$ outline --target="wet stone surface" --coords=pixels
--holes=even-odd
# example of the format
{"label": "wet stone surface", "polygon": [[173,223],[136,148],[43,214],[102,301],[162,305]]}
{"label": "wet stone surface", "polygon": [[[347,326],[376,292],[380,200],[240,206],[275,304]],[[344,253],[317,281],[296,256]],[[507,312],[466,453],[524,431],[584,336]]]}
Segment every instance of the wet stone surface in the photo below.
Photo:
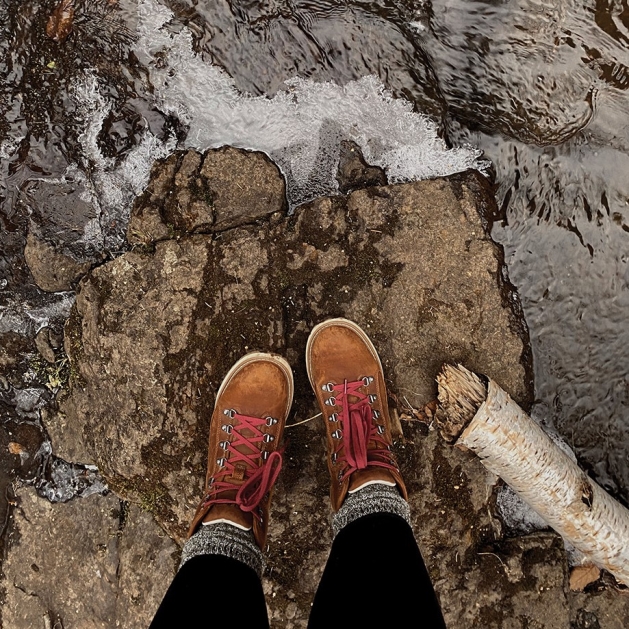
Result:
{"label": "wet stone surface", "polygon": [[168,587],[177,563],[177,547],[160,529],[149,514],[125,503],[112,494],[79,499],[63,504],[53,504],[40,499],[31,488],[18,491],[19,506],[13,514],[14,524],[8,539],[9,552],[3,568],[6,599],[3,614],[3,626],[8,629],[62,626],[69,629],[74,627],[107,628],[111,627],[140,628],[148,626],[156,608]]}
{"label": "wet stone surface", "polygon": [[[18,491],[1,582],[10,610],[2,615],[8,627],[36,626],[35,618],[63,621],[63,626],[146,626],[174,572],[175,556],[202,490],[209,419],[220,382],[234,361],[247,351],[274,351],[287,357],[295,372],[295,401],[288,425],[317,414],[302,358],[310,329],[329,316],[347,316],[364,327],[380,351],[395,419],[396,449],[409,490],[414,529],[450,628],[620,628],[629,611],[629,600],[595,582],[578,595],[569,591],[567,559],[560,538],[549,532],[508,540],[494,510],[496,481],[471,454],[446,446],[426,422],[416,420],[437,395],[434,379],[443,361],[460,362],[495,379],[527,408],[531,401],[531,374],[526,329],[503,267],[501,250],[486,234],[495,207],[487,185],[475,172],[409,184],[364,188],[364,164],[344,169],[354,180],[340,178],[350,195],[317,199],[287,216],[282,176],[262,154],[224,149],[203,154],[178,152],[154,167],[150,185],[134,206],[128,231],[132,250],[90,271],[79,284],[76,303],[65,327],[64,347],[71,364],[69,383],[43,418],[56,456],[97,466],[113,493],[74,499],[64,504],[49,505],[29,489]],[[323,428],[316,419],[288,429],[284,466],[273,500],[265,588],[273,627],[304,627],[331,542]],[[67,582],[80,553],[81,578]],[[219,204],[220,194],[239,210],[232,215]],[[259,173],[237,186],[247,168]],[[96,600],[77,602],[88,588]],[[56,589],[45,589],[60,574]]]}
{"label": "wet stone surface", "polygon": [[[245,189],[240,225],[225,230],[185,235],[180,228],[202,213],[211,214],[211,201],[178,202],[183,186],[159,185],[149,189],[133,210],[129,233],[146,233],[141,222],[147,207],[158,207],[155,197],[162,189],[165,199],[160,214],[171,212],[168,224],[175,225],[175,237],[143,245],[92,271],[80,284],[75,308],[65,328],[65,346],[74,371],[67,393],[59,400],[59,412],[46,422],[56,454],[66,459],[96,464],[112,488],[129,499],[150,505],[171,535],[181,540],[200,492],[205,464],[205,448],[214,394],[228,368],[246,351],[272,351],[285,355],[296,371],[295,418],[314,415],[313,397],[305,375],[303,356],[309,329],[328,316],[347,316],[364,326],[380,350],[392,394],[408,406],[421,408],[435,398],[434,377],[444,360],[460,361],[499,380],[519,401],[528,402],[529,390],[524,333],[510,307],[508,286],[498,284],[502,273],[500,251],[485,234],[476,198],[483,190],[480,179],[471,174],[440,180],[359,190],[346,197],[324,198],[298,209],[292,217],[269,209],[282,208],[283,186],[275,186],[275,203],[251,204],[251,198],[268,196],[268,177],[257,192],[254,178]],[[204,158],[200,176],[187,180],[190,171],[199,167],[202,157],[193,151],[173,156],[154,171],[154,180],[160,182],[164,172],[175,181],[194,181],[195,188],[212,191],[210,178],[203,175],[207,165],[223,155],[225,170],[212,176],[224,183],[234,178],[232,152],[210,151]],[[232,203],[238,207],[238,185],[232,189]],[[296,431],[294,457],[302,457]],[[259,162],[260,154],[242,154]]]}
{"label": "wet stone surface", "polygon": [[187,234],[217,232],[236,226],[246,224],[269,215],[286,210],[285,183],[277,166],[261,153],[244,151],[229,147],[224,147],[201,156],[197,151],[176,152],[154,168],[149,186],[137,202],[129,222],[127,233],[129,243],[150,245],[158,241],[180,237]]}
{"label": "wet stone surface", "polygon": [[43,290],[53,292],[71,290],[78,279],[84,275],[91,266],[89,262],[78,262],[70,256],[55,250],[54,246],[38,238],[32,231],[28,236],[25,251],[25,259],[38,286]]}

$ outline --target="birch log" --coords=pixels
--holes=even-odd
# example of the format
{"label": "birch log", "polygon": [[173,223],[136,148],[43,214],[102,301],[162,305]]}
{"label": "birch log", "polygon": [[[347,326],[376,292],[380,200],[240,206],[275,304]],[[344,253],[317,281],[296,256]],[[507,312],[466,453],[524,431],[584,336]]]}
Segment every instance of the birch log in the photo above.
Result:
{"label": "birch log", "polygon": [[438,377],[440,409],[438,422],[442,436],[457,446],[469,449],[478,455],[486,468],[500,477],[554,529],[598,566],[606,569],[624,584],[629,586],[629,510],[615,500],[583,472],[511,398],[493,380],[484,380],[464,368],[446,365]]}

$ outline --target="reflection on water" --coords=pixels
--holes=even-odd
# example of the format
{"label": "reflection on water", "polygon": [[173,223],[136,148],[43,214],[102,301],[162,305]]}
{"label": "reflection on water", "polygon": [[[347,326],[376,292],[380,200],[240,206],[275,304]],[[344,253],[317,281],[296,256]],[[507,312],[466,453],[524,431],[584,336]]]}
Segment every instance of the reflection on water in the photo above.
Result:
{"label": "reflection on water", "polygon": [[[19,260],[29,219],[51,240],[78,256],[117,255],[129,199],[144,182],[150,160],[176,144],[207,145],[237,136],[241,144],[263,137],[288,172],[294,164],[308,164],[305,174],[294,171],[295,201],[312,191],[325,193],[336,146],[342,137],[353,134],[374,158],[401,178],[417,176],[422,146],[446,156],[426,121],[379,93],[375,75],[393,94],[433,117],[437,128],[452,146],[478,146],[494,164],[498,196],[505,219],[494,227],[493,236],[504,245],[511,279],[519,289],[531,335],[538,403],[549,410],[556,427],[599,481],[629,502],[629,388],[629,327],[625,323],[629,293],[629,7],[626,0],[383,0],[338,2],[330,0],[164,0],[165,31],[141,30],[159,13],[150,1],[76,1],[76,24],[64,44],[45,37],[45,26],[54,2],[0,0],[0,172],[5,184],[0,184],[0,277],[8,282],[0,294],[0,305],[41,298]],[[76,198],[98,209],[67,217],[60,178]],[[185,72],[196,62],[189,56],[175,64],[187,40],[200,55],[196,73]],[[281,130],[276,121],[279,102],[292,116]],[[322,89],[301,81],[286,89],[285,80],[334,81]],[[414,151],[394,152],[406,134]],[[77,88],[87,88],[96,76],[97,88],[77,99]],[[225,69],[234,82],[226,81],[212,64]],[[244,101],[233,96],[239,91],[253,95]],[[474,159],[472,150],[459,154]]]}
{"label": "reflection on water", "polygon": [[629,329],[626,324],[629,299],[627,255],[629,232],[629,53],[626,46],[629,27],[627,2],[590,2],[434,3],[429,53],[455,121],[450,127],[454,141],[466,140],[482,148],[495,165],[499,200],[505,212],[505,222],[494,227],[493,236],[504,245],[511,280],[518,287],[530,332],[534,359],[536,398],[550,410],[555,425],[602,484],[629,500]]}

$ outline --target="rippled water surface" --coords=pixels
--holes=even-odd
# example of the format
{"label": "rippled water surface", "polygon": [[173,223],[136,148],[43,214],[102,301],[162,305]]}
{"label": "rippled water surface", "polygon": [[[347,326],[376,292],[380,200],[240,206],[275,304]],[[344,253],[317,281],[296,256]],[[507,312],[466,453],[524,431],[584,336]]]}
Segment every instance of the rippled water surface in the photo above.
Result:
{"label": "rippled water surface", "polygon": [[[494,226],[493,237],[504,246],[510,277],[519,290],[531,336],[537,402],[599,481],[629,503],[629,328],[626,324],[629,300],[629,8],[626,0],[557,1],[385,0],[366,2],[219,0],[199,1],[115,0],[76,1],[73,29],[63,43],[46,36],[46,23],[57,2],[0,0],[0,331],[30,336],[45,320],[54,323],[65,310],[67,295],[43,295],[34,285],[21,257],[28,227],[81,259],[99,262],[120,252],[130,201],[146,182],[151,161],[182,145],[204,148],[226,142],[268,151],[288,175],[292,202],[334,191],[333,171],[340,140],[351,136],[371,160],[386,167],[391,180],[413,179],[477,166],[493,173],[505,219]],[[30,386],[28,373],[15,374],[10,385]],[[475,149],[494,164],[489,170]]]}

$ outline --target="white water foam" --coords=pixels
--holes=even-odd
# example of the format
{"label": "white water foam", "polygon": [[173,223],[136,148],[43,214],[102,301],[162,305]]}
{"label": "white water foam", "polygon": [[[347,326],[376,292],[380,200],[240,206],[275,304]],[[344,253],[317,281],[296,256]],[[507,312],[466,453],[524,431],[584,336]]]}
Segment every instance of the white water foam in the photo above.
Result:
{"label": "white water foam", "polygon": [[[66,176],[81,182],[85,190],[83,200],[91,203],[97,211],[97,217],[85,225],[83,241],[100,249],[121,244],[123,231],[119,225],[126,225],[133,199],[143,191],[148,182],[151,168],[154,161],[167,156],[175,149],[176,141],[173,137],[163,142],[147,130],[139,144],[129,152],[119,166],[115,167],[116,160],[104,156],[98,144],[98,135],[106,118],[111,110],[111,104],[102,94],[99,80],[95,72],[87,72],[82,78],[74,83],[71,93],[77,107],[77,115],[84,129],[78,138],[85,156],[92,164],[92,178],[85,177],[76,166],[69,166]],[[115,233],[110,233],[106,226],[113,223],[119,226]]]}
{"label": "white water foam", "polygon": [[393,98],[378,79],[372,75],[340,86],[330,82],[322,83],[296,78],[286,83],[286,89],[272,98],[247,96],[237,90],[231,77],[221,69],[206,62],[193,52],[191,32],[186,27],[169,28],[174,19],[173,13],[155,0],[141,0],[138,9],[138,40],[135,54],[148,66],[157,106],[166,113],[174,115],[190,128],[184,146],[202,150],[227,144],[266,152],[280,167],[287,177],[289,201],[292,206],[318,196],[334,193],[339,189],[335,178],[341,139],[351,139],[361,147],[367,161],[385,169],[390,182],[401,182],[447,175],[470,168],[484,169],[488,164],[479,160],[481,152],[469,146],[449,150],[438,136],[434,122],[428,117],[413,111],[412,104],[406,100]]}
{"label": "white water foam", "polygon": [[142,192],[148,182],[151,167],[154,161],[170,154],[175,148],[175,138],[163,143],[149,131],[144,134],[139,144],[132,149],[118,167],[114,169],[115,159],[104,156],[98,144],[98,135],[111,109],[111,104],[100,93],[99,78],[93,73],[87,73],[83,79],[76,82],[72,91],[73,98],[79,106],[79,115],[84,123],[84,130],[78,138],[85,154],[96,167],[93,181],[101,208],[110,211],[123,211],[134,197]]}
{"label": "white water foam", "polygon": [[[148,68],[156,107],[180,120],[189,129],[182,148],[194,148],[201,151],[227,144],[265,152],[277,163],[286,176],[290,208],[319,196],[338,192],[336,175],[341,139],[351,139],[360,146],[367,161],[385,169],[390,182],[394,183],[447,175],[470,168],[485,169],[488,163],[480,159],[480,151],[470,146],[449,149],[438,136],[435,123],[427,116],[414,112],[411,102],[393,97],[376,77],[368,76],[343,86],[294,78],[274,98],[250,96],[239,92],[228,74],[194,53],[191,30],[180,25],[172,29],[175,14],[155,0],[141,0],[138,6],[138,17],[136,55]],[[177,146],[174,137],[163,142],[147,130],[140,142],[116,168],[116,161],[103,155],[97,139],[112,105],[103,94],[105,90],[96,72],[88,72],[73,86],[72,95],[84,130],[79,139],[85,156],[90,162],[91,176],[82,178],[86,199],[94,205],[98,216],[86,226],[83,241],[99,248],[112,248],[121,244],[132,201],[146,187],[153,162],[171,153]],[[109,233],[106,225],[118,224],[116,234]],[[74,167],[66,173],[76,181],[78,173]]]}
{"label": "white water foam", "polygon": [[0,306],[0,333],[13,332],[27,336],[32,336],[44,327],[49,326],[52,322],[61,323],[69,316],[75,297],[74,292],[60,292],[49,295],[34,306],[28,303],[21,303],[11,300],[4,306]]}

